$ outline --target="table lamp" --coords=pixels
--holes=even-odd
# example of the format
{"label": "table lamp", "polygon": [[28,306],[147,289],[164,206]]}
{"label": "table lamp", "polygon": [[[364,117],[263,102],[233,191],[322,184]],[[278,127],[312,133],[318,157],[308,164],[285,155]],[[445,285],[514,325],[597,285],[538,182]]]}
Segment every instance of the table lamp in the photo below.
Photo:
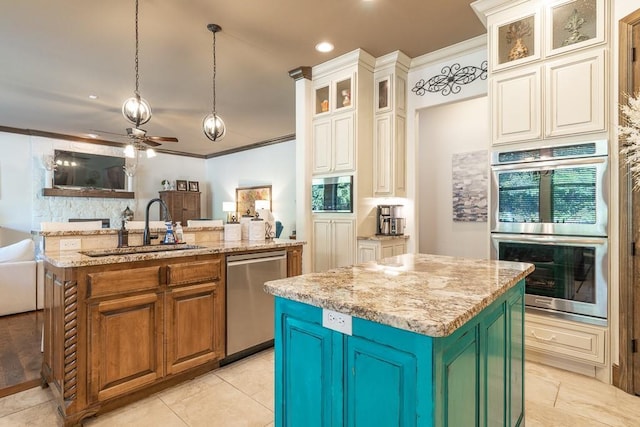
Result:
{"label": "table lamp", "polygon": [[235,202],[223,202],[222,209],[223,211],[227,213],[227,223],[232,223],[237,222],[235,218],[234,217],[236,206]]}

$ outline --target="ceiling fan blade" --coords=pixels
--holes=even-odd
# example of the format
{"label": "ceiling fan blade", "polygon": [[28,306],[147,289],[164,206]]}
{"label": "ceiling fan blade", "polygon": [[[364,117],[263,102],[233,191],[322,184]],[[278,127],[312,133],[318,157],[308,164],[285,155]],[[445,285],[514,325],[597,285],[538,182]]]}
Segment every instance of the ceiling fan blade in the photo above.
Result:
{"label": "ceiling fan blade", "polygon": [[160,143],[156,142],[155,142],[149,138],[144,138],[142,141],[142,143],[151,147],[157,147],[161,145]]}
{"label": "ceiling fan blade", "polygon": [[154,136],[150,136],[145,139],[150,140],[162,142],[178,142],[178,139],[174,137],[170,137]]}

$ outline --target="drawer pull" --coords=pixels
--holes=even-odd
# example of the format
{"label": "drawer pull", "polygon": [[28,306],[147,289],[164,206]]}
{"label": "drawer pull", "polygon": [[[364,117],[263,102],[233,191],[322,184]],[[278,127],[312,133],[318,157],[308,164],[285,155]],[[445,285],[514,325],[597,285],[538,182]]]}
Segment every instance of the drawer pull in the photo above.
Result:
{"label": "drawer pull", "polygon": [[556,340],[556,336],[555,335],[551,335],[551,337],[547,338],[545,338],[537,336],[535,331],[531,331],[531,335],[535,338],[541,341],[547,341],[547,342]]}

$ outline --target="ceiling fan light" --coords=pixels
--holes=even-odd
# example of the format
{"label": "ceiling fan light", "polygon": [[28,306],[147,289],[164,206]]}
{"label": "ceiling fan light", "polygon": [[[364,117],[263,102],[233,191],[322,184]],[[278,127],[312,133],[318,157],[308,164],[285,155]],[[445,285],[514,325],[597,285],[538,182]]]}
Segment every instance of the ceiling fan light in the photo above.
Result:
{"label": "ceiling fan light", "polygon": [[226,134],[226,127],[222,118],[215,113],[211,113],[203,119],[203,130],[206,137],[212,141],[217,141],[222,139]]}
{"label": "ceiling fan light", "polygon": [[125,157],[130,158],[135,158],[136,156],[136,151],[133,145],[129,144],[124,149],[124,153]]}
{"label": "ceiling fan light", "polygon": [[156,157],[157,153],[156,152],[153,148],[147,148],[146,150],[146,154],[147,158],[151,158]]}
{"label": "ceiling fan light", "polygon": [[124,102],[122,109],[123,116],[130,122],[138,126],[141,124],[147,123],[150,119],[152,115],[151,107],[145,99],[138,97],[131,97]]}

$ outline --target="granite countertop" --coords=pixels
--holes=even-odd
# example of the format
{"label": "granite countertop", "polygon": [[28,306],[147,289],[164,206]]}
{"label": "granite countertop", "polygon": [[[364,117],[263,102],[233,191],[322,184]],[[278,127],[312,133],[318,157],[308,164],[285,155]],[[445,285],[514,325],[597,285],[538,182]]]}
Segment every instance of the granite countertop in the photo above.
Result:
{"label": "granite countertop", "polygon": [[380,235],[362,236],[358,236],[357,239],[360,240],[378,241],[401,240],[408,240],[410,235],[406,235],[402,234],[404,235]]}
{"label": "granite countertop", "polygon": [[332,310],[402,329],[434,337],[448,336],[534,270],[533,264],[503,261],[470,259],[421,254],[406,254],[377,261],[284,279],[264,283],[265,290],[272,295]]}
{"label": "granite countertop", "polygon": [[[194,249],[174,250],[167,250],[156,252],[151,252],[120,255],[94,256],[89,256],[77,251],[58,251],[41,254],[40,258],[57,267],[80,267],[150,260],[199,255],[242,252],[275,249],[279,249],[307,244],[303,241],[286,239],[270,239],[262,241],[225,241],[198,243]],[[159,249],[163,245],[157,245]],[[193,245],[185,245],[191,247]]]}

